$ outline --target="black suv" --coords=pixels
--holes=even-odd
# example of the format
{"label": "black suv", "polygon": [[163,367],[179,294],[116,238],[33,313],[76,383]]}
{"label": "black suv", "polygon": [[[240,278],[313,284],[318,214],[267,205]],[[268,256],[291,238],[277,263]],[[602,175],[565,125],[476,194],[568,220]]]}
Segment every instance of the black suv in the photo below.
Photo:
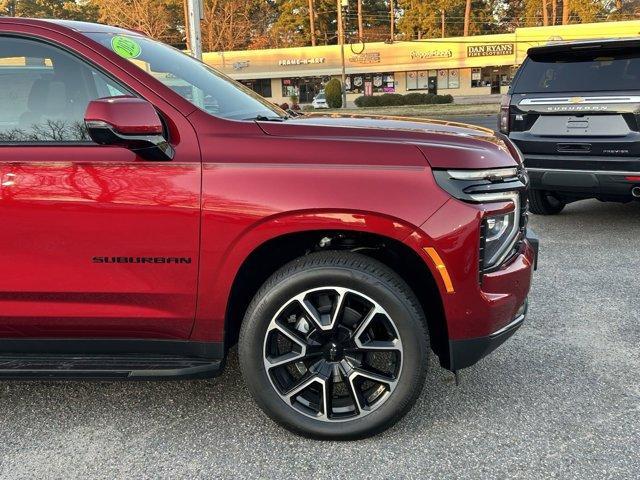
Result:
{"label": "black suv", "polygon": [[640,197],[640,39],[615,39],[609,40],[560,43],[529,49],[527,58],[518,71],[508,94],[504,97],[499,118],[499,129],[513,140],[522,152],[531,181],[530,210],[538,214],[555,214],[560,212],[568,202],[595,197],[603,201],[627,202]]}

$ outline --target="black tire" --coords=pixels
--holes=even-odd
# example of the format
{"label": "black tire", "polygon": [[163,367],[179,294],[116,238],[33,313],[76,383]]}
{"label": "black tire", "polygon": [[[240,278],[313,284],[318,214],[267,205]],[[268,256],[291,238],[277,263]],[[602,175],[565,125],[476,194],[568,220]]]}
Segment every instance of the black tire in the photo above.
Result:
{"label": "black tire", "polygon": [[[427,324],[422,308],[411,289],[397,274],[380,262],[363,255],[349,252],[327,251],[307,255],[290,262],[271,276],[256,294],[246,313],[241,330],[239,342],[240,365],[247,385],[259,406],[277,423],[296,433],[313,438],[342,440],[368,437],[384,430],[398,422],[410,409],[421,393],[427,371],[429,344]],[[275,380],[276,374],[288,378],[295,375],[281,366],[271,367],[268,351],[272,344],[278,351],[276,361],[283,357],[277,345],[282,338],[273,339],[273,335],[287,339],[291,333],[300,334],[287,323],[285,328],[275,327],[276,323],[296,321],[295,326],[308,317],[296,311],[304,304],[294,298],[302,295],[316,302],[314,295],[327,298],[337,298],[327,318],[336,318],[333,329],[325,333],[319,323],[307,322],[312,327],[303,336],[318,338],[336,330],[341,334],[346,331],[349,320],[355,334],[339,348],[343,358],[328,377],[300,392],[293,400],[280,392]],[[384,351],[390,357],[384,365],[395,365],[394,383],[368,386],[369,379],[360,376],[356,371],[370,372],[370,358],[381,353],[371,351],[371,345],[399,345],[399,350]],[[334,366],[340,354],[319,346],[323,353],[309,361],[306,356],[294,365],[299,369],[306,370],[305,376],[291,384],[299,384],[311,376],[314,368],[323,369],[319,364]],[[312,395],[317,389],[317,417],[312,417],[298,401],[310,406],[312,402],[303,397]],[[378,403],[360,408],[371,396],[370,391],[380,392]],[[353,312],[360,309],[364,312],[370,307],[368,300],[375,302],[373,308],[359,320]],[[347,349],[353,338],[365,350]],[[349,373],[354,358],[348,355],[362,356],[359,364]],[[375,335],[387,336],[385,341],[370,341],[375,330]],[[311,355],[312,344],[308,343],[302,352]],[[336,393],[341,387],[349,392],[342,397]],[[290,342],[293,347],[289,355],[297,355],[295,342]],[[330,401],[322,394],[329,392]],[[370,343],[363,343],[363,337]]]}
{"label": "black tire", "polygon": [[554,215],[560,213],[566,205],[566,203],[558,199],[550,192],[531,189],[528,194],[529,200],[529,211],[535,214],[544,215]]}

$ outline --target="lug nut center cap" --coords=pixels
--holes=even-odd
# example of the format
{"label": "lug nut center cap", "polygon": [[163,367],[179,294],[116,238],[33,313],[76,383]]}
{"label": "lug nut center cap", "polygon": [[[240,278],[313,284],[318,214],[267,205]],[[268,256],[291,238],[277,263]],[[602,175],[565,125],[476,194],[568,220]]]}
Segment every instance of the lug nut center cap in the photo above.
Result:
{"label": "lug nut center cap", "polygon": [[343,346],[336,342],[332,341],[327,343],[324,351],[326,359],[331,362],[337,362],[343,359],[344,351]]}

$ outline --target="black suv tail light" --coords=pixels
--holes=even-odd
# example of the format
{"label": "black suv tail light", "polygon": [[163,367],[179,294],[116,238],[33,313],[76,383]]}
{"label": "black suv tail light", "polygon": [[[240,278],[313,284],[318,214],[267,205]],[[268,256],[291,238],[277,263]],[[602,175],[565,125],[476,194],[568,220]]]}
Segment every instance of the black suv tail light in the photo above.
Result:
{"label": "black suv tail light", "polygon": [[498,127],[499,131],[507,135],[509,134],[510,130],[510,113],[511,95],[505,93],[502,97],[499,116],[498,121]]}

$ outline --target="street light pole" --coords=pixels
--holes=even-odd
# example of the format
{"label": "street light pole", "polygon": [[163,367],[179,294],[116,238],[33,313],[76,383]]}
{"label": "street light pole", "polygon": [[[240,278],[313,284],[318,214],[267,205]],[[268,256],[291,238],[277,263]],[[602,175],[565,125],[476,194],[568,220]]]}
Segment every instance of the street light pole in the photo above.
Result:
{"label": "street light pole", "polygon": [[188,26],[187,30],[189,38],[189,45],[191,56],[199,60],[202,60],[202,49],[201,26],[201,21],[203,17],[203,6],[201,0],[187,0],[187,7],[188,15],[187,22]]}
{"label": "street light pole", "polygon": [[316,47],[316,38],[315,23],[315,19],[314,0],[308,0],[309,16],[310,28],[311,40],[312,46]]}
{"label": "street light pole", "polygon": [[389,0],[390,6],[390,40],[392,44],[394,42],[395,32],[395,11],[394,0]]}
{"label": "street light pole", "polygon": [[357,2],[357,6],[358,28],[358,38],[360,42],[363,42],[363,27],[362,6],[362,0],[358,0]]}
{"label": "street light pole", "polygon": [[338,42],[340,47],[341,57],[341,74],[342,96],[342,108],[347,108],[346,101],[346,70],[345,63],[344,40],[344,35],[343,14],[342,10],[344,4],[348,4],[348,0],[337,0],[337,12],[338,34]]}

